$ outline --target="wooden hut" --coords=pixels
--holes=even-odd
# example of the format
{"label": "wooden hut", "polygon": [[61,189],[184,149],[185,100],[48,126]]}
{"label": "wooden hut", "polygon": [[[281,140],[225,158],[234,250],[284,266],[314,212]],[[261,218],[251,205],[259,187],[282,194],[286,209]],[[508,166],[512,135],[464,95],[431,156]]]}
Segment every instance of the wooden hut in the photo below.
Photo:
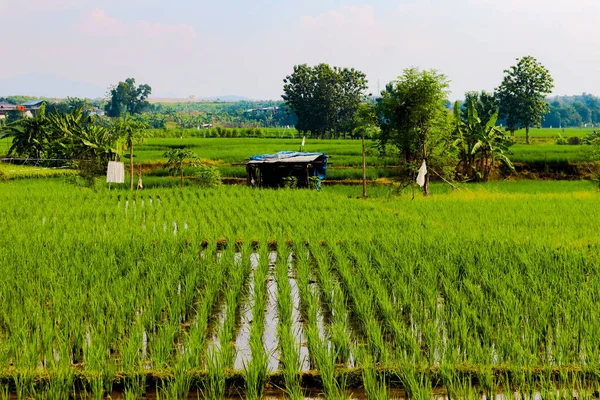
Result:
{"label": "wooden hut", "polygon": [[255,187],[264,187],[273,188],[284,187],[289,185],[301,188],[307,188],[311,186],[311,181],[314,181],[316,188],[320,188],[320,182],[325,178],[326,172],[328,155],[321,153],[287,152],[281,152],[274,154],[267,154],[254,156],[246,163],[247,179],[247,185]]}

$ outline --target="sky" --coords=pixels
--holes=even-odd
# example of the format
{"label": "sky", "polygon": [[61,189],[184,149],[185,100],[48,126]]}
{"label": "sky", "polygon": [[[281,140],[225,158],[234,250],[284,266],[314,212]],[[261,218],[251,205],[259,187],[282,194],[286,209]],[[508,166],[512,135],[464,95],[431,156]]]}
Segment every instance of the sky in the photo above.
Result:
{"label": "sky", "polygon": [[[516,58],[531,55],[548,68],[555,81],[554,95],[570,95],[584,92],[600,95],[600,0],[382,0],[360,1],[306,0],[168,0],[30,0],[26,1],[0,0],[0,96],[22,94],[65,97],[69,88],[77,87],[76,96],[101,97],[110,85],[130,77],[153,87],[153,97],[202,97],[236,95],[257,99],[280,99],[284,78],[292,72],[294,65],[322,63],[358,69],[366,73],[373,94],[400,75],[405,68],[437,69],[450,79],[451,99],[460,99],[469,90],[492,90],[500,84],[504,70],[516,63]],[[5,93],[21,89],[24,93]],[[34,93],[53,90],[57,93]]]}

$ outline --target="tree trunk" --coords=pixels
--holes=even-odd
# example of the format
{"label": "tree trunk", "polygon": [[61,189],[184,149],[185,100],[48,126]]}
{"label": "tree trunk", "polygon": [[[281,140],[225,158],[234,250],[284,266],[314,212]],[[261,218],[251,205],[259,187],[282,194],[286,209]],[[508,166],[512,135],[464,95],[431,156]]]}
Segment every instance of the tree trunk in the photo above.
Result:
{"label": "tree trunk", "polygon": [[[427,164],[427,157],[426,146],[428,134],[427,130],[423,130],[423,138],[422,153],[423,159]],[[424,196],[428,196],[429,194],[429,173],[428,173],[426,174],[425,175],[425,183],[423,187],[423,192]]]}
{"label": "tree trunk", "polygon": [[362,136],[362,157],[363,187],[363,198],[367,198],[367,193],[366,174],[366,164],[365,143],[365,136],[364,131],[363,129]]}
{"label": "tree trunk", "polygon": [[530,144],[529,137],[529,126],[526,126],[526,144]]}
{"label": "tree trunk", "polygon": [[132,140],[129,144],[130,152],[130,190],[133,190],[134,184],[134,173],[133,154],[133,143]]}

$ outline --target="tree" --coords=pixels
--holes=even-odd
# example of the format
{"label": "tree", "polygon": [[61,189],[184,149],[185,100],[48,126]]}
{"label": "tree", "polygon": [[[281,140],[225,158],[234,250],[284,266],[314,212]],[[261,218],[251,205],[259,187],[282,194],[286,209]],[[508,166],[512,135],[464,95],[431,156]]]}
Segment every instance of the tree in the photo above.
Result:
{"label": "tree", "polygon": [[366,171],[366,160],[365,137],[366,136],[374,137],[379,134],[380,130],[378,123],[377,113],[373,103],[362,103],[359,107],[354,117],[354,125],[356,126],[353,132],[353,136],[360,135],[362,144],[362,170],[363,174],[362,178],[363,184],[363,198],[367,198]]}
{"label": "tree", "polygon": [[120,82],[115,86],[109,88],[109,98],[108,103],[104,109],[109,117],[120,117],[123,113],[136,114],[149,109],[150,105],[147,99],[150,95],[152,90],[150,86],[146,84],[142,84],[136,87],[135,80],[134,78],[128,78],[124,82]]}
{"label": "tree", "polygon": [[501,117],[506,118],[508,128],[513,135],[515,130],[525,127],[526,132],[526,143],[529,144],[529,128],[534,127],[539,127],[544,114],[548,113],[549,107],[545,99],[551,92],[553,88],[553,80],[547,69],[530,55],[517,60],[518,64],[504,71],[505,75],[502,83],[496,90],[496,96],[499,102]]}
{"label": "tree", "polygon": [[472,91],[465,93],[465,102],[460,111],[460,114],[463,122],[468,122],[468,113],[467,106],[469,102],[473,102],[473,105],[476,109],[481,126],[486,126],[488,122],[494,115],[498,116],[498,103],[494,94],[483,91],[479,92]]}
{"label": "tree", "polygon": [[340,132],[351,132],[353,128],[354,115],[359,106],[365,99],[365,92],[367,88],[367,82],[365,74],[357,70],[330,66],[323,63],[313,67],[304,64],[294,66],[294,72],[284,79],[284,93],[282,97],[288,107],[296,114],[298,121],[296,128],[302,132],[310,132],[320,138],[331,132],[336,138]]}
{"label": "tree", "polygon": [[[405,70],[403,75],[396,81],[388,83],[377,103],[378,109],[381,116],[381,133],[379,137],[380,147],[384,148],[388,144],[392,144],[399,150],[401,161],[405,165],[406,177],[412,180],[416,175],[416,171],[424,160],[431,165],[448,154],[447,149],[450,145],[451,133],[448,123],[448,113],[445,108],[447,101],[449,83],[445,75],[441,74],[434,70],[421,71],[417,68],[411,68]],[[429,194],[429,174],[427,173],[423,189],[424,196]]]}
{"label": "tree", "polygon": [[186,162],[191,166],[195,166],[199,164],[198,157],[195,153],[189,150],[181,149],[174,149],[164,153],[164,157],[168,159],[167,165],[168,165],[169,174],[172,176],[181,176],[181,187],[184,187],[184,180],[185,166]]}
{"label": "tree", "polygon": [[130,167],[130,187],[132,191],[134,187],[134,165],[133,161],[134,151],[134,143],[138,142],[143,139],[147,125],[142,122],[129,120],[122,118],[113,124],[113,130],[115,134],[119,139],[124,141],[126,148],[129,149]]}

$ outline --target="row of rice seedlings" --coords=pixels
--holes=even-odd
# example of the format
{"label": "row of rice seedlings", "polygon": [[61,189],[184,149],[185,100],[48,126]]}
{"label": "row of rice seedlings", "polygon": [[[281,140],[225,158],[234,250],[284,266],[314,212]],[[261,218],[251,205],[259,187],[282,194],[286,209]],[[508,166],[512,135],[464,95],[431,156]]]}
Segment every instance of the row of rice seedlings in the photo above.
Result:
{"label": "row of rice seedlings", "polygon": [[[298,281],[298,285],[305,315],[305,330],[307,337],[309,351],[311,362],[319,372],[326,398],[341,398],[346,396],[346,386],[345,375],[338,376],[336,369],[336,363],[337,355],[330,342],[321,335],[317,320],[318,309],[320,305],[319,302],[318,289],[312,290],[309,282],[311,274],[309,260],[299,256],[296,260],[296,273]],[[302,254],[303,250],[301,246],[296,246],[295,254]]]}
{"label": "row of rice seedlings", "polygon": [[267,283],[269,275],[269,258],[267,246],[262,246],[259,253],[253,253],[255,266],[254,275],[254,281],[252,297],[252,322],[249,342],[251,354],[250,360],[244,363],[244,371],[246,387],[245,395],[249,399],[257,399],[262,398],[264,387],[267,377],[268,365],[270,356],[266,351],[263,339],[265,330],[265,311],[267,300]]}
{"label": "row of rice seedlings", "polygon": [[390,351],[386,343],[384,333],[381,328],[381,324],[375,312],[375,306],[372,293],[364,285],[361,276],[356,273],[356,267],[352,265],[343,252],[337,247],[330,248],[335,259],[334,265],[353,310],[358,318],[363,332],[368,341],[369,349],[375,362],[385,364],[392,361]]}
{"label": "row of rice seedlings", "polygon": [[292,258],[292,254],[289,247],[280,246],[278,256],[276,263],[276,274],[278,293],[278,305],[279,323],[277,327],[277,332],[281,357],[281,361],[280,366],[282,366],[285,382],[286,394],[293,400],[303,399],[304,395],[301,386],[300,372],[301,364],[299,347],[301,343],[297,343],[293,330],[294,325],[293,321],[294,307],[290,283],[290,278]]}
{"label": "row of rice seedlings", "polygon": [[376,307],[382,318],[382,322],[386,332],[390,334],[393,340],[393,344],[396,358],[400,360],[410,360],[414,362],[420,351],[418,344],[408,328],[403,321],[402,316],[390,297],[390,293],[386,285],[385,279],[380,276],[377,264],[371,259],[372,251],[368,246],[344,246],[343,251],[354,260],[357,271],[360,275],[374,296]]}
{"label": "row of rice seedlings", "polygon": [[347,305],[345,302],[344,296],[339,284],[334,278],[335,274],[331,266],[331,261],[328,253],[323,247],[319,246],[313,249],[311,253],[315,259],[317,270],[317,275],[322,297],[329,313],[328,333],[338,358],[336,363],[340,364],[347,365],[351,362],[351,339],[349,331],[349,322],[347,314]]}
{"label": "row of rice seedlings", "polygon": [[278,284],[275,275],[275,264],[279,258],[277,251],[271,251],[268,253],[269,267],[269,275],[266,282],[267,300],[265,307],[265,326],[263,334],[263,339],[265,350],[269,356],[268,368],[269,372],[276,372],[279,368],[279,356],[277,334],[277,329],[279,318],[277,307],[278,300],[277,291]]}
{"label": "row of rice seedlings", "polygon": [[219,344],[209,349],[208,362],[208,367],[209,381],[207,386],[207,390],[211,398],[219,399],[223,397],[225,392],[225,370],[233,368],[236,355],[235,340],[239,318],[240,299],[248,296],[242,296],[242,290],[250,272],[251,268],[248,247],[242,248],[241,256],[236,257],[232,246],[223,251],[223,257],[220,262],[227,263],[232,265],[231,272],[226,283],[225,296],[226,307],[224,320],[218,332],[218,338]]}

